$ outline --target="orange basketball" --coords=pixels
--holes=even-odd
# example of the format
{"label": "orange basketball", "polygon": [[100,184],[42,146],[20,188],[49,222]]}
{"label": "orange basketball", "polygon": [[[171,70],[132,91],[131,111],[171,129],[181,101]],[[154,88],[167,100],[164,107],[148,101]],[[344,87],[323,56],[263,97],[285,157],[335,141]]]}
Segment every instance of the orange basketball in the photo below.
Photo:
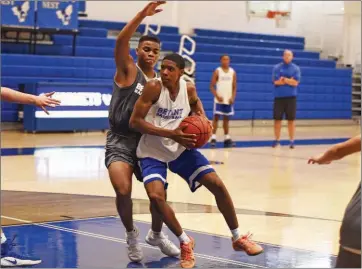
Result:
{"label": "orange basketball", "polygon": [[196,140],[197,140],[196,144],[194,148],[200,148],[206,144],[209,140],[212,134],[212,129],[208,121],[205,117],[197,116],[199,115],[193,115],[195,116],[190,116],[186,118],[181,122],[180,126],[182,126],[187,125],[187,126],[183,131],[184,133],[193,134],[197,135]]}

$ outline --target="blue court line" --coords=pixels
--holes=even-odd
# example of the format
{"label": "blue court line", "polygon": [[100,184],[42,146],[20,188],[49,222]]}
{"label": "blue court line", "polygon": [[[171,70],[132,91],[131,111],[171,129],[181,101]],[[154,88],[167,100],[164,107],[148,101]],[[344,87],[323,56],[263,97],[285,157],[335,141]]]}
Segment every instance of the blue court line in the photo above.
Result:
{"label": "blue court line", "polygon": [[[97,148],[101,149],[105,147],[104,145],[89,145],[85,146],[67,146],[45,147],[40,147],[18,148],[1,148],[1,156],[31,155],[33,155],[38,150],[50,149],[75,148]],[[323,139],[307,139],[295,140],[295,146],[318,145],[324,145],[340,143],[345,141],[350,138],[325,138]],[[252,141],[235,141],[235,148],[242,148],[263,147],[271,147],[274,140],[254,140]],[[289,140],[281,140],[280,142],[283,147],[289,145]],[[224,143],[218,141],[215,148],[224,148]],[[209,143],[202,148],[205,149],[212,148]]]}
{"label": "blue court line", "polygon": [[[178,266],[178,259],[166,258],[156,249],[146,244],[142,244],[145,257],[144,264],[129,263],[125,249],[117,247],[114,243],[121,243],[125,244],[124,231],[120,220],[113,217],[104,218],[64,221],[22,226],[4,227],[8,237],[15,233],[20,233],[19,238],[26,243],[27,251],[41,256],[45,262],[37,267],[71,267],[88,266],[97,267],[101,259],[100,268],[111,267],[124,266],[128,263],[127,267],[173,267]],[[332,267],[336,257],[311,251],[297,250],[293,248],[264,244],[265,253],[254,257],[250,257],[243,253],[233,251],[231,247],[231,239],[220,236],[187,231],[196,241],[196,253],[197,267],[257,267],[261,268],[268,267]],[[139,227],[142,240],[147,234],[150,224],[136,221],[136,225]],[[164,227],[165,232],[170,235],[170,239],[178,245],[177,239]],[[88,256],[91,251],[97,251],[92,255]],[[94,240],[104,239],[99,242]]]}
{"label": "blue court line", "polygon": [[[39,225],[43,224],[56,225],[57,223],[72,222],[90,221],[90,220],[94,221],[99,220],[111,219],[115,219],[120,220],[119,216],[116,216],[113,215],[109,216],[103,216],[97,217],[83,218],[64,220],[58,220],[43,222],[35,222],[27,221],[27,223],[16,224],[12,224],[4,226],[5,227],[16,227],[30,225]],[[188,231],[207,235],[208,236],[216,236],[225,238],[229,239],[229,237],[227,236],[221,235],[217,235],[212,233],[201,231],[193,230],[188,228],[183,230]],[[314,252],[316,251],[309,250],[293,247],[287,247],[298,251]],[[148,221],[138,220],[134,220],[134,222],[148,225],[152,224]],[[274,244],[270,243],[263,243],[263,245],[267,245],[277,247],[281,247],[281,245]],[[17,221],[25,221],[23,220],[18,220],[18,219],[5,216],[2,215],[1,217]],[[331,256],[336,257],[336,255],[332,254],[325,254]],[[164,227],[167,229],[166,225]]]}
{"label": "blue court line", "polygon": [[[113,246],[113,242],[126,244],[126,240],[122,238],[111,236],[106,236],[99,233],[94,233],[81,230],[75,227],[79,221],[72,221],[72,228],[62,227],[62,225],[52,225],[46,223],[42,224],[25,225],[4,228],[5,233],[10,236],[15,233],[21,233],[20,237],[28,239],[33,234],[41,235],[46,234],[51,241],[56,241],[57,238],[53,238],[52,233],[56,233],[58,238],[67,239],[68,243],[61,247],[63,242],[55,242],[55,246],[49,246],[49,244],[43,248],[35,250],[26,245],[25,246],[27,252],[32,254],[37,253],[41,253],[41,257],[44,262],[40,265],[34,267],[38,268],[73,267],[78,267],[80,260],[84,260],[84,256],[74,260],[74,255],[76,255],[77,250],[81,252],[88,252],[90,249],[98,247],[96,244],[91,244],[94,239],[102,239],[107,241],[98,244],[103,245],[103,250],[97,250],[99,257],[92,255],[87,258],[87,264],[82,264],[82,266],[90,266],[94,267],[99,261],[100,256],[102,263],[97,268],[114,267],[116,268],[123,267],[128,263],[127,267],[138,267],[136,268],[149,267],[159,268],[166,267],[174,267],[179,265],[179,259],[166,257],[157,248],[144,243],[139,243],[143,248],[145,256],[142,264],[130,262],[126,254],[126,249]],[[197,267],[219,267],[256,268],[264,268],[264,267],[235,260],[231,260],[209,255],[195,253],[197,260]],[[57,253],[50,256],[60,255],[62,261],[68,264],[59,266],[54,259],[46,259],[45,257],[49,256],[49,250],[54,253],[54,248],[62,251],[62,253]],[[86,236],[90,238],[85,238],[84,249],[80,251],[78,243],[76,251],[72,246],[79,236]],[[27,243],[34,243],[38,245],[40,241],[34,240],[21,240]],[[73,256],[68,253],[63,250],[68,250],[72,252]],[[54,230],[45,232],[44,229]],[[109,262],[118,258],[116,262]],[[66,225],[67,220],[62,224]],[[63,236],[58,236],[60,232]],[[111,219],[116,220],[113,216]],[[103,254],[101,251],[106,250]],[[80,220],[84,222],[88,220]],[[123,234],[118,232],[115,234]]]}
{"label": "blue court line", "polygon": [[[343,142],[349,139],[350,138],[325,138],[321,139],[305,139],[295,140],[293,144],[301,146],[310,145],[319,145],[334,144]],[[275,140],[254,140],[250,141],[235,141],[235,147],[238,148],[259,147],[271,147],[274,141]],[[283,146],[289,146],[290,142],[289,140],[281,140],[280,143]],[[224,143],[222,142],[217,142],[216,144],[216,148],[224,148]],[[203,147],[206,148],[211,148],[210,144],[208,144]]]}

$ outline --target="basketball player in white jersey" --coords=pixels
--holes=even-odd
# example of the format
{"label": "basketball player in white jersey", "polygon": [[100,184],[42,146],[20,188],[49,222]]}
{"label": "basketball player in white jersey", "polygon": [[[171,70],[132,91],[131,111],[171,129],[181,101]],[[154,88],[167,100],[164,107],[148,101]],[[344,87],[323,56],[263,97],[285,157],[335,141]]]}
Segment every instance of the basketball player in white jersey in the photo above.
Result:
{"label": "basketball player in white jersey", "polygon": [[191,113],[196,113],[204,117],[205,113],[202,104],[198,97],[194,85],[180,78],[184,73],[185,62],[183,57],[178,54],[169,54],[163,60],[161,66],[161,79],[152,80],[147,83],[141,96],[137,101],[130,120],[130,126],[143,134],[137,149],[137,156],[140,160],[143,181],[151,203],[158,211],[167,226],[179,238],[181,251],[181,268],[192,268],[195,264],[195,258],[193,253],[194,239],[186,235],[175,216],[174,210],[166,203],[167,175],[167,167],[185,180],[193,193],[203,185],[214,195],[219,209],[223,215],[231,231],[233,248],[237,251],[244,251],[249,255],[257,255],[263,251],[262,247],[250,240],[250,235],[240,235],[238,222],[232,200],[225,186],[208,161],[198,150],[190,149],[196,144],[195,135],[182,133],[184,128],[179,127],[180,123]]}
{"label": "basketball player in white jersey", "polygon": [[[113,83],[113,89],[112,96],[109,108],[109,117],[110,129],[107,135],[105,158],[105,164],[108,170],[111,182],[116,194],[116,208],[123,224],[126,230],[126,237],[129,259],[134,262],[140,262],[143,258],[143,252],[139,242],[139,230],[133,221],[132,201],[131,197],[132,189],[132,174],[136,175],[136,179],[142,182],[141,173],[137,164],[136,150],[141,134],[138,132],[129,128],[129,120],[136,101],[140,96],[147,81],[157,76],[154,68],[158,61],[160,50],[160,40],[154,36],[141,36],[137,49],[137,64],[130,54],[130,48],[129,43],[131,38],[141,23],[146,17],[154,15],[162,11],[161,5],[166,1],[155,1],[147,4],[122,30],[117,37],[115,48],[115,56],[116,70]],[[151,228],[146,237],[146,243],[159,247],[162,252],[168,256],[178,256],[180,251],[167,237],[162,231],[163,222],[157,211],[151,208],[152,221]]]}
{"label": "basketball player in white jersey", "polygon": [[213,130],[213,134],[210,142],[212,147],[216,145],[216,134],[218,126],[218,121],[220,116],[223,116],[223,126],[225,138],[224,143],[224,147],[229,147],[234,145],[229,133],[229,121],[230,117],[234,115],[234,109],[233,105],[235,101],[236,96],[237,80],[236,73],[233,68],[230,67],[230,58],[227,54],[220,57],[221,66],[214,71],[210,85],[210,89],[215,98],[214,99],[214,109]]}
{"label": "basketball player in white jersey", "polygon": [[[38,96],[27,94],[5,87],[1,87],[1,100],[14,103],[23,104],[34,105],[42,108],[45,113],[50,114],[45,107],[55,107],[59,105],[60,101],[52,98],[53,92]],[[8,241],[1,228],[1,267],[9,267],[30,266],[42,263],[42,260],[36,257],[32,257],[27,255],[21,254],[16,253],[13,249],[13,243]]]}

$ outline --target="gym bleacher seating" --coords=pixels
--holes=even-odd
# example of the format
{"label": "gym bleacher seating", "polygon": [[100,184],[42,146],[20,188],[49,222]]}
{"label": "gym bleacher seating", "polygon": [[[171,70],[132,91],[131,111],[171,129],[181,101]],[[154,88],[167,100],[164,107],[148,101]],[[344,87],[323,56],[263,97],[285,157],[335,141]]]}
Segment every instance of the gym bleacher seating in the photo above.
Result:
{"label": "gym bleacher seating", "polygon": [[[209,117],[212,117],[213,97],[209,90],[209,84],[213,70],[219,65],[219,59],[222,54],[229,54],[231,58],[231,65],[238,73],[238,92],[235,107],[235,114],[234,119],[242,120],[251,119],[272,119],[273,89],[271,78],[273,66],[282,61],[283,49],[292,49],[295,55],[294,62],[300,66],[302,74],[301,84],[299,88],[297,118],[302,119],[351,119],[351,103],[352,71],[348,69],[337,69],[334,61],[319,59],[319,54],[315,52],[304,51],[304,38],[298,37],[229,32],[203,29],[195,29],[196,51],[192,57],[197,63],[195,76],[197,89]],[[115,38],[107,38],[108,30],[120,30],[126,23],[85,20],[80,20],[79,28],[80,32],[76,42],[76,52],[75,57],[71,56],[72,50],[72,39],[68,36],[54,35],[52,45],[38,45],[36,55],[29,54],[28,45],[24,44],[2,43],[2,85],[18,88],[20,84],[41,82],[39,81],[67,82],[112,83],[115,67],[113,57]],[[176,27],[161,27],[160,37],[163,51],[178,51],[181,36]],[[2,115],[3,121],[17,121],[18,106],[14,105],[2,104]],[[141,25],[138,30],[142,34],[145,26]],[[136,51],[132,50],[131,55],[135,56]]]}

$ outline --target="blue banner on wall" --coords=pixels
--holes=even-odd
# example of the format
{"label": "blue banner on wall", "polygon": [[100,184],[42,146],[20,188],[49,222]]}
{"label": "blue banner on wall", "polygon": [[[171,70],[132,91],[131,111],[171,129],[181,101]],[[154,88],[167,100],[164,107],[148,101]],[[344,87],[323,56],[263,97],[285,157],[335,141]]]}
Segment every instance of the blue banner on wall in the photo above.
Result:
{"label": "blue banner on wall", "polygon": [[76,84],[72,85],[68,84],[61,84],[53,83],[55,84],[38,83],[35,94],[38,95],[49,92],[56,91],[52,97],[61,101],[61,106],[49,109],[50,115],[45,114],[40,108],[36,108],[37,111],[35,116],[38,118],[81,118],[108,118],[108,106],[109,108],[112,92],[112,85],[96,84]]}
{"label": "blue banner on wall", "polygon": [[51,28],[62,29],[78,29],[78,1],[39,1],[37,6],[38,10],[37,17],[37,27],[42,28],[48,28],[53,29]]}
{"label": "blue banner on wall", "polygon": [[49,115],[36,106],[24,105],[24,128],[28,131],[65,131],[102,130],[109,129],[108,114],[108,108],[110,104],[112,89],[112,84],[81,84],[74,83],[70,84],[66,83],[41,83],[26,85],[25,92],[37,95],[49,92],[55,91],[53,98],[61,100],[61,105],[55,108],[48,108]]}
{"label": "blue banner on wall", "polygon": [[26,27],[34,27],[35,1],[18,1],[4,0],[0,0],[1,8],[1,25],[21,27],[21,26]]}

